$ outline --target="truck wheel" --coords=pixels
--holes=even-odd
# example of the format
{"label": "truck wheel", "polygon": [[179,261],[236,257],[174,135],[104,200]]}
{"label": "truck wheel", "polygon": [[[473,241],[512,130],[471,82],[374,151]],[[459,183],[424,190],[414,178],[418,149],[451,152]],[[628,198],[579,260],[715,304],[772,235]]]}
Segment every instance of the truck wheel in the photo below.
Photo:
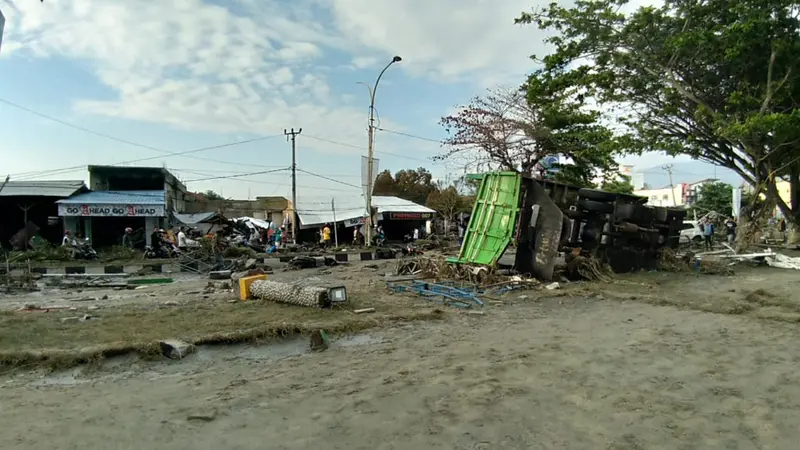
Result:
{"label": "truck wheel", "polygon": [[618,198],[618,194],[593,189],[583,188],[578,190],[578,196],[586,199],[598,202],[614,202]]}
{"label": "truck wheel", "polygon": [[606,203],[598,201],[591,200],[584,198],[578,201],[578,207],[584,211],[600,213],[606,214],[614,212],[614,205],[610,203]]}

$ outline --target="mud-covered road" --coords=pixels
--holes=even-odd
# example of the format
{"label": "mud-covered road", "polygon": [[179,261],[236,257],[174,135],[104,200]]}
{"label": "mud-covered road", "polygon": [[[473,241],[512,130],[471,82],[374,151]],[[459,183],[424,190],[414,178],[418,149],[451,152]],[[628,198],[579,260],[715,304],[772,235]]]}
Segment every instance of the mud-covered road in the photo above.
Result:
{"label": "mud-covered road", "polygon": [[[539,449],[795,449],[800,439],[800,380],[796,324],[744,314],[708,313],[683,305],[661,306],[633,299],[618,286],[601,295],[564,296],[532,301],[515,296],[513,304],[489,309],[485,315],[449,314],[444,321],[405,324],[338,342],[324,353],[308,353],[305,340],[257,347],[205,347],[181,362],[145,362],[129,359],[110,361],[100,369],[42,376],[20,372],[0,379],[0,439],[3,449],[309,449]],[[696,299],[707,300],[716,295],[737,295],[735,284],[748,283],[743,289],[775,285],[781,280],[790,292],[798,274],[772,269],[727,278],[687,279],[678,287],[659,281],[648,295],[686,295],[694,282]]]}

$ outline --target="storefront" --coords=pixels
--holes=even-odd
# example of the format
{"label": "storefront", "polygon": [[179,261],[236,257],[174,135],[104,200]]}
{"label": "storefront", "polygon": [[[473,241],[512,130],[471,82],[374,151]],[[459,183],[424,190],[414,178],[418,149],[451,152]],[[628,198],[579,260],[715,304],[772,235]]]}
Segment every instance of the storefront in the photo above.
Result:
{"label": "storefront", "polygon": [[163,227],[166,216],[165,191],[94,191],[58,201],[58,215],[64,218],[64,227],[78,236],[89,238],[95,246],[102,247],[120,244],[125,228],[132,228],[136,234],[144,236],[146,245],[150,245],[150,234],[155,227]]}
{"label": "storefront", "polygon": [[397,212],[387,211],[378,214],[378,223],[383,227],[387,240],[402,240],[405,235],[413,236],[415,229],[419,230],[421,235],[425,235],[430,232],[430,222],[433,218],[434,212]]}

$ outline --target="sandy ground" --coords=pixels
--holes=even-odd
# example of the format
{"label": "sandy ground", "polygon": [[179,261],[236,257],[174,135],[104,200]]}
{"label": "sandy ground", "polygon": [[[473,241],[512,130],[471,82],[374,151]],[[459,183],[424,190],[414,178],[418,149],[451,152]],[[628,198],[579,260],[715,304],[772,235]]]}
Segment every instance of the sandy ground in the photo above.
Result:
{"label": "sandy ground", "polygon": [[[569,286],[554,297],[533,299],[526,293],[511,293],[506,306],[487,308],[485,316],[450,312],[444,321],[404,324],[365,335],[337,338],[333,347],[323,353],[308,353],[305,339],[270,345],[202,348],[182,362],[143,362],[131,357],[108,362],[103,368],[46,375],[18,373],[0,379],[0,437],[3,449],[252,449],[303,449],[320,447],[336,449],[566,449],[795,449],[800,438],[800,383],[797,326],[760,313],[776,307],[787,313],[796,308],[799,274],[775,269],[745,269],[735,277],[704,277],[645,274],[625,278],[623,283],[603,287]],[[748,294],[759,288],[769,293],[766,300],[745,311],[709,313],[719,301],[747,303]]]}

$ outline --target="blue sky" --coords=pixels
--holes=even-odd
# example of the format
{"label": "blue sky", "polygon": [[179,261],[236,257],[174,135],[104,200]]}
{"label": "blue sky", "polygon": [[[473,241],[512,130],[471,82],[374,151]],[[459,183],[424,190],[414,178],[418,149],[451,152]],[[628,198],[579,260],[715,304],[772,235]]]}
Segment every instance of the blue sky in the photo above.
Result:
{"label": "blue sky", "polygon": [[[137,165],[165,165],[196,191],[212,189],[234,198],[290,194],[290,178],[286,171],[247,177],[191,181],[290,166],[291,148],[282,135],[284,128],[304,128],[298,139],[298,168],[339,181],[330,181],[300,172],[298,183],[301,197],[358,194],[360,159],[366,152],[367,89],[358,82],[370,83],[395,53],[404,60],[389,69],[381,82],[376,103],[382,128],[412,136],[379,131],[375,139],[380,168],[395,170],[425,166],[439,178],[463,173],[463,165],[428,160],[442,150],[435,141],[445,136],[437,120],[488,87],[518,85],[533,67],[528,55],[546,52],[538,30],[513,26],[514,16],[535,4],[528,0],[461,0],[376,2],[368,0],[241,0],[219,1],[186,0],[163,2],[144,0],[13,0],[0,0],[0,6],[7,20],[0,60],[0,171],[18,179],[85,179],[85,170],[44,171],[91,164],[114,164],[142,158],[155,158]],[[658,186],[665,174],[658,166],[673,162],[675,183],[710,177],[715,173],[713,166],[652,154],[621,160],[645,172],[648,182]],[[276,136],[248,144],[179,156],[165,154],[269,136]],[[49,120],[5,102],[68,122],[72,127]],[[74,128],[80,127],[140,145],[131,145]],[[716,176],[735,182],[736,177],[719,168]]]}

